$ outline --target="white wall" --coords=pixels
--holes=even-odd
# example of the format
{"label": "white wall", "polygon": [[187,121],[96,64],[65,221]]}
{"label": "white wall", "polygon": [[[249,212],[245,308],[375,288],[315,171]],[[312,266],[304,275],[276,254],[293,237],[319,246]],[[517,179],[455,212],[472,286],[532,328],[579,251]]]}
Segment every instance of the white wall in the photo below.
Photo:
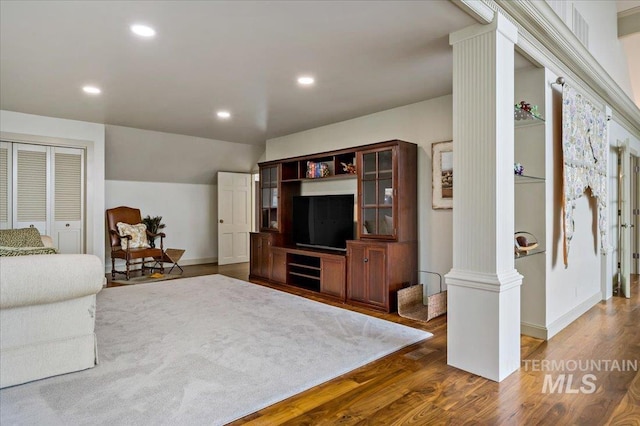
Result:
{"label": "white wall", "polygon": [[[452,264],[452,210],[433,210],[431,204],[431,143],[452,140],[452,96],[448,95],[434,99],[396,108],[282,137],[268,140],[266,146],[266,161],[363,145],[393,139],[399,139],[418,144],[418,214],[419,268],[444,274],[450,271]],[[426,274],[419,274],[420,281],[429,285],[429,294],[438,292],[438,281],[431,278]],[[343,190],[349,194],[351,183],[347,182]]]}
{"label": "white wall", "polygon": [[[106,180],[106,209],[121,206],[140,208],[142,217],[149,216],[163,216],[162,222],[166,225],[165,231],[164,247],[182,249],[186,250],[180,262],[181,265],[217,262],[217,185],[141,182]],[[106,270],[111,271],[110,256],[107,260]]]}
{"label": "white wall", "polygon": [[[108,125],[106,129],[106,208],[125,206],[140,208],[142,216],[162,216],[166,227],[165,248],[186,249],[180,263],[182,265],[216,262],[218,253],[217,222],[218,209],[217,202],[217,171],[249,173],[253,171],[257,161],[264,152],[264,147],[118,126]],[[111,270],[110,258],[105,269]]]}
{"label": "white wall", "polygon": [[583,17],[589,26],[589,45],[588,50],[632,100],[633,96],[629,75],[626,56],[622,44],[617,35],[617,11],[616,2],[611,0],[566,0],[564,5],[567,14],[565,22],[571,30],[572,24],[574,7]]}
{"label": "white wall", "polygon": [[252,172],[259,158],[264,152],[264,146],[250,145],[176,134],[166,133],[112,125],[107,125],[105,154],[106,162],[106,179],[113,180],[202,184],[216,184],[218,171],[248,173]]}
{"label": "white wall", "polygon": [[73,145],[76,141],[78,146],[87,147],[87,178],[86,195],[87,199],[86,224],[86,241],[87,253],[94,254],[104,261],[105,251],[105,222],[104,218],[105,204],[104,193],[105,165],[105,126],[101,124],[54,118],[0,110],[0,131],[4,137],[25,142],[30,141],[55,144],[60,142]]}

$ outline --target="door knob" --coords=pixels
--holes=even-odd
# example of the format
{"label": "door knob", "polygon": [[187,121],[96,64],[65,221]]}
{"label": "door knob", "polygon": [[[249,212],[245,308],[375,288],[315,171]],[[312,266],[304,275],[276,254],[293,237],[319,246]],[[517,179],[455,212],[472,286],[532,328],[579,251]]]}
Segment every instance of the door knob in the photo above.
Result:
{"label": "door knob", "polygon": [[32,223],[30,226],[30,228],[34,228],[35,227]]}
{"label": "door knob", "polygon": [[220,218],[219,223],[224,223],[224,221],[225,220],[221,219]]}
{"label": "door knob", "polygon": [[364,258],[364,262],[366,263],[370,260],[368,258]]}
{"label": "door knob", "polygon": [[64,226],[69,227],[70,227],[70,224],[68,223]]}

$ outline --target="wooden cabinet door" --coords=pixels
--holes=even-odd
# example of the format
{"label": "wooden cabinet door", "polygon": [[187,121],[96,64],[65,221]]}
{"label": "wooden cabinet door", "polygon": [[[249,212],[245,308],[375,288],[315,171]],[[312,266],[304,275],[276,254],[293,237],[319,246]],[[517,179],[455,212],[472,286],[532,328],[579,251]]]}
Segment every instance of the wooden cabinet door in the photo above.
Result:
{"label": "wooden cabinet door", "polygon": [[280,283],[286,283],[287,259],[287,255],[286,251],[272,247],[271,252],[271,280]]}
{"label": "wooden cabinet door", "polygon": [[261,230],[277,230],[280,228],[279,217],[279,180],[279,165],[273,165],[275,166],[263,167],[260,170],[260,227]]}
{"label": "wooden cabinet door", "polygon": [[321,287],[320,292],[339,297],[344,299],[345,295],[345,259],[322,258],[321,263]]}
{"label": "wooden cabinet door", "polygon": [[365,302],[367,301],[366,290],[367,280],[365,270],[366,265],[365,261],[366,257],[366,246],[362,244],[348,244],[347,254],[349,262],[348,269],[347,294],[347,299],[356,301]]}
{"label": "wooden cabinet door", "polygon": [[359,228],[358,233],[360,239],[376,239],[395,240],[397,236],[397,205],[396,201],[397,191],[397,146],[388,146],[387,147],[368,150],[359,152],[358,157],[358,220]]}
{"label": "wooden cabinet door", "polygon": [[250,250],[250,275],[263,278],[269,278],[270,274],[270,256],[271,234],[252,233],[250,239],[251,239]]}
{"label": "wooden cabinet door", "polygon": [[367,282],[367,302],[386,308],[388,303],[388,290],[386,268],[386,251],[385,247],[371,246],[366,249],[365,265]]}
{"label": "wooden cabinet door", "polygon": [[270,235],[266,234],[261,236],[260,251],[260,257],[259,261],[260,265],[260,276],[265,278],[269,278],[270,274],[269,268],[270,266]]}
{"label": "wooden cabinet door", "polygon": [[260,276],[262,268],[260,258],[261,260],[262,246],[261,248],[262,241],[262,237],[260,234],[252,233],[250,236],[250,274],[253,276]]}

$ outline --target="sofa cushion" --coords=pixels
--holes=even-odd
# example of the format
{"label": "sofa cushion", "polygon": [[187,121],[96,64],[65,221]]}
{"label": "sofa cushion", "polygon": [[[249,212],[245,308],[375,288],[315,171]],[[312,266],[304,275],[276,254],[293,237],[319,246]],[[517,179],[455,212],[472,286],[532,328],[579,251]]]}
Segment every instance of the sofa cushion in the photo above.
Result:
{"label": "sofa cushion", "polygon": [[29,255],[50,254],[56,254],[57,250],[52,247],[10,247],[0,246],[0,257],[17,256]]}
{"label": "sofa cushion", "polygon": [[150,246],[148,243],[146,232],[146,225],[142,223],[132,225],[121,222],[117,222],[117,226],[120,236],[131,236],[131,239],[121,238],[121,245],[122,249],[126,250],[128,245],[130,249],[131,248],[149,248]]}
{"label": "sofa cushion", "polygon": [[44,247],[40,234],[37,228],[8,229],[4,230],[0,230],[0,246],[7,247]]}
{"label": "sofa cushion", "polygon": [[53,303],[98,293],[102,288],[105,279],[104,272],[104,267],[98,256],[85,254],[59,254],[54,256],[46,255],[7,257],[0,257],[0,309],[5,309],[23,306]]}

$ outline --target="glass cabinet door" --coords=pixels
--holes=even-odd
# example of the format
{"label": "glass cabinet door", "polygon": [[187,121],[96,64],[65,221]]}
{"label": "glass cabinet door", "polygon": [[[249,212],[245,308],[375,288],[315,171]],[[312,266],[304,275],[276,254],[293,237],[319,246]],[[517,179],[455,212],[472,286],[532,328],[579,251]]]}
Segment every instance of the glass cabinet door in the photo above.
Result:
{"label": "glass cabinet door", "polygon": [[278,165],[261,168],[260,175],[261,219],[261,230],[278,230]]}
{"label": "glass cabinet door", "polygon": [[395,184],[393,176],[394,146],[385,149],[361,153],[361,181],[359,206],[360,210],[360,234],[362,238],[380,236],[388,238],[395,236],[394,205]]}

